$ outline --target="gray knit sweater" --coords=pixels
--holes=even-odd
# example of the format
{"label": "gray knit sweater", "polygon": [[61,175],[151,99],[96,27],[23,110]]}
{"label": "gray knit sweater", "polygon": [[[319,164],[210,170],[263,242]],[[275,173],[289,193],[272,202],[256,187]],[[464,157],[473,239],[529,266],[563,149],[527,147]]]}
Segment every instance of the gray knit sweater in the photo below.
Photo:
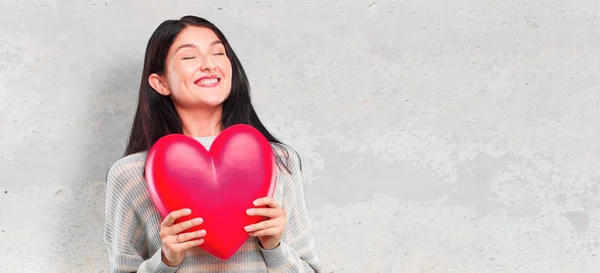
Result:
{"label": "gray knit sweater", "polygon": [[[161,239],[159,234],[162,217],[154,206],[147,190],[143,174],[147,152],[142,152],[124,157],[115,162],[109,170],[107,178],[104,237],[108,252],[111,273],[137,272],[142,273],[158,272],[162,273],[239,272],[249,273],[254,272],[321,272],[321,263],[316,247],[309,212],[306,205],[299,157],[291,147],[285,146],[289,156],[284,157],[292,174],[279,170],[274,198],[282,205],[287,215],[287,221],[281,243],[278,247],[268,250],[261,248],[256,238],[250,237],[234,255],[225,261],[219,259],[205,252],[199,247],[187,249],[184,260],[178,267],[169,267],[161,261]],[[208,149],[215,137],[195,138]],[[278,154],[284,155],[283,150],[278,144],[275,149]]]}

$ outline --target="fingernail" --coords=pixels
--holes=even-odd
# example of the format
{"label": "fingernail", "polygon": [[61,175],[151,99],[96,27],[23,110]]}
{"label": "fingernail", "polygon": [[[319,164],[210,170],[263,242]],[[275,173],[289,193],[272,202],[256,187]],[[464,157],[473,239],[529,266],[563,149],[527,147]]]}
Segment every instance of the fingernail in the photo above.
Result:
{"label": "fingernail", "polygon": [[185,209],[184,212],[186,214],[190,214],[191,213],[191,209]]}
{"label": "fingernail", "polygon": [[255,205],[259,205],[259,200],[256,200],[252,203]]}
{"label": "fingernail", "polygon": [[252,209],[249,209],[246,211],[248,215],[251,215],[253,211]]}
{"label": "fingernail", "polygon": [[250,230],[250,226],[248,226],[244,227],[245,230],[248,231]]}
{"label": "fingernail", "polygon": [[202,236],[206,235],[206,230],[201,230],[200,232],[199,230],[199,235]]}
{"label": "fingernail", "polygon": [[195,219],[194,220],[194,224],[200,224],[204,221],[203,220],[202,218],[197,218]]}

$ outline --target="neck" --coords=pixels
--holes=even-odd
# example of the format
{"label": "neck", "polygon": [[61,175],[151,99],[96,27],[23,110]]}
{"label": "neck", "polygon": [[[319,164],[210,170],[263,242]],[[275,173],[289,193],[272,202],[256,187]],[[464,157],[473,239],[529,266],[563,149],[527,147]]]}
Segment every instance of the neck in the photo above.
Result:
{"label": "neck", "polygon": [[182,122],[183,132],[186,135],[192,137],[199,137],[216,136],[223,130],[221,122],[222,114],[222,107],[220,106],[210,110],[204,109],[196,109],[192,110],[186,109],[178,109],[178,113]]}

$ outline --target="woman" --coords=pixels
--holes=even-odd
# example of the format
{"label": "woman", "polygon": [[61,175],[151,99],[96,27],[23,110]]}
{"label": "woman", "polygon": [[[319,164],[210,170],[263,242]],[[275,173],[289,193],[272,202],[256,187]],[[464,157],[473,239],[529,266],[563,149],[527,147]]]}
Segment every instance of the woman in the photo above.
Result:
{"label": "woman", "polygon": [[[146,51],[139,95],[139,101],[125,155],[111,166],[107,178],[107,183],[104,237],[107,245],[111,272],[321,272],[321,267],[304,198],[300,159],[293,149],[283,144],[270,134],[260,121],[251,104],[248,80],[240,62],[223,34],[215,25],[204,19],[192,16],[186,16],[178,20],[168,20],[159,25],[149,40]],[[184,232],[188,228],[203,224],[201,217],[174,225],[174,220],[191,213],[186,209],[172,212],[163,219],[153,205],[144,181],[144,168],[147,152],[159,138],[172,133],[181,133],[196,139],[207,147],[222,130],[235,124],[248,124],[259,130],[272,144],[278,166],[277,190],[273,198],[266,197],[255,201],[254,206],[266,206],[265,210],[249,208],[248,214],[263,216],[266,220],[246,228],[250,237],[240,249],[228,260],[223,261],[203,251],[199,246],[206,231]]]}

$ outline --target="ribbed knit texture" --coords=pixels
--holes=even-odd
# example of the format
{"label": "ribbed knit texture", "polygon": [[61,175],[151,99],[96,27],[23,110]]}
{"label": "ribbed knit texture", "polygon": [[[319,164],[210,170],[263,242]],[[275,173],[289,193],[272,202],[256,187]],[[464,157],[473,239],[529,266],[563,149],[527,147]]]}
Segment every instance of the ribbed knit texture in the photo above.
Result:
{"label": "ribbed knit texture", "polygon": [[[142,273],[196,273],[205,272],[250,273],[267,272],[271,273],[314,272],[321,272],[321,265],[314,238],[311,221],[305,200],[300,161],[297,153],[290,146],[285,146],[288,156],[286,158],[283,149],[278,145],[275,150],[285,159],[292,174],[279,170],[274,198],[282,205],[287,215],[287,221],[281,244],[274,249],[268,250],[261,248],[256,238],[250,237],[234,255],[224,262],[197,247],[186,250],[184,260],[178,267],[169,267],[161,261],[161,250],[162,242],[159,234],[162,217],[153,204],[147,189],[143,174],[147,152],[142,152],[121,158],[110,167],[107,178],[104,237],[108,252],[111,273],[137,272]],[[215,137],[195,138],[208,149]]]}

